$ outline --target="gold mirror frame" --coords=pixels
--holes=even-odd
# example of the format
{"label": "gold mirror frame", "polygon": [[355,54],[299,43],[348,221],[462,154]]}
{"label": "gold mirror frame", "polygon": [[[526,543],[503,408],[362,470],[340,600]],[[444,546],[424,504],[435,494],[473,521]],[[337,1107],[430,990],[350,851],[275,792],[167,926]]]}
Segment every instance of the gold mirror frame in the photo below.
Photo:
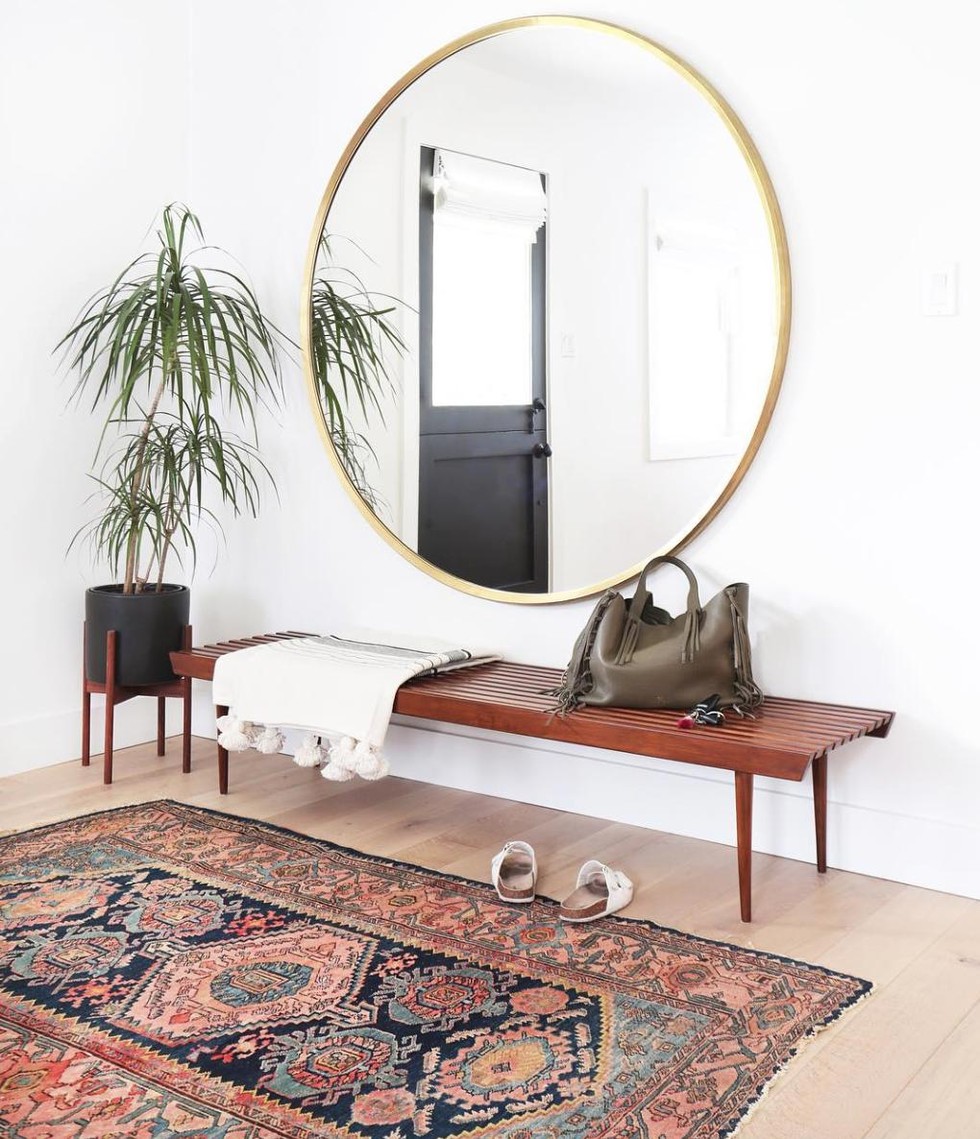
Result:
{"label": "gold mirror frame", "polygon": [[[791,311],[791,285],[788,247],[782,217],[772,183],[756,146],[741,121],[723,97],[699,72],[666,48],[645,36],[614,24],[583,17],[559,16],[533,16],[497,22],[460,37],[426,57],[390,88],[362,122],[345,149],[331,177],[318,209],[308,250],[301,306],[301,337],[305,377],[318,428],[333,467],[351,499],[376,532],[411,564],[444,584],[479,598],[516,604],[547,604],[584,598],[619,585],[637,576],[650,557],[679,551],[706,528],[732,496],[755,457],[770,422],[782,382],[788,351]],[[320,402],[311,353],[312,287],[320,238],[340,184],[367,134],[401,94],[435,66],[472,45],[518,29],[539,26],[576,27],[618,37],[654,55],[690,83],[720,115],[748,166],[762,203],[770,237],[778,299],[778,328],[771,379],[758,421],[739,464],[719,496],[674,544],[652,551],[645,560],[612,577],[581,588],[549,593],[515,593],[483,587],[450,574],[424,559],[396,536],[378,517],[362,498],[335,451]]]}

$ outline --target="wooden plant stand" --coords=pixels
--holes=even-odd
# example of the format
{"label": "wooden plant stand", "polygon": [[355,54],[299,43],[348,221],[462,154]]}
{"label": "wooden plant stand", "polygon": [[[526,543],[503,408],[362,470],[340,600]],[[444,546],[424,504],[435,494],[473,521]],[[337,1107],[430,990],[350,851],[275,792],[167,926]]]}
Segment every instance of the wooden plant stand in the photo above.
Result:
{"label": "wooden plant stand", "polygon": [[[107,785],[112,784],[114,712],[115,706],[137,696],[152,696],[157,698],[158,705],[157,724],[157,756],[165,755],[166,717],[165,702],[168,697],[181,698],[183,703],[182,748],[182,770],[184,774],[191,772],[191,678],[175,676],[171,681],[141,686],[123,685],[116,683],[117,649],[117,630],[108,630],[106,636],[106,674],[104,683],[88,679],[85,668],[85,639],[87,635],[83,628],[82,751],[81,762],[83,766],[90,766],[91,697],[92,693],[105,695],[104,753],[103,758],[103,782]],[[192,644],[192,626],[184,626],[182,632],[182,649],[189,650]]]}

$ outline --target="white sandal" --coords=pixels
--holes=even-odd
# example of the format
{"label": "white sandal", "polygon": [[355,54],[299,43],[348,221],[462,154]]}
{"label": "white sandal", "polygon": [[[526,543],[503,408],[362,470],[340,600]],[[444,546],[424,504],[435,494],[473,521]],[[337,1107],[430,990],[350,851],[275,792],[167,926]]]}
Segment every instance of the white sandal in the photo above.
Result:
{"label": "white sandal", "polygon": [[519,903],[528,903],[534,900],[537,871],[536,857],[533,848],[526,842],[517,840],[507,842],[491,861],[491,879],[498,895],[503,901]]}
{"label": "white sandal", "polygon": [[622,872],[613,870],[596,860],[590,860],[583,865],[579,872],[575,890],[560,904],[559,915],[563,920],[571,922],[588,922],[615,912],[630,904],[633,896],[633,882]]}

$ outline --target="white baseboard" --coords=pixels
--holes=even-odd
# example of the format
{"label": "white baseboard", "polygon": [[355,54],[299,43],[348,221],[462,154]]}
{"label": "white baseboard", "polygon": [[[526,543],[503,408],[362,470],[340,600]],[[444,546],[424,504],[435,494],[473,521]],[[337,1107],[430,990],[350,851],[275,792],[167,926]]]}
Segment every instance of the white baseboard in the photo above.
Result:
{"label": "white baseboard", "polygon": [[[730,773],[590,748],[574,748],[544,740],[515,741],[516,737],[395,716],[385,747],[395,774],[412,779],[551,807],[733,846],[735,839],[733,780]],[[828,862],[831,867],[976,898],[980,897],[980,828],[837,802],[831,796],[828,805]],[[753,850],[805,861],[815,859],[810,779],[801,784],[758,778],[755,785]],[[80,711],[0,725],[0,777],[79,758]],[[115,747],[120,748],[154,739],[156,728],[154,702],[136,700],[116,708]],[[213,732],[213,707],[204,699],[194,699],[194,734],[205,736]],[[102,700],[93,699],[92,754],[102,753]],[[168,734],[179,732],[178,708],[170,701]]]}
{"label": "white baseboard", "polygon": [[[0,778],[81,758],[81,709],[79,708],[52,715],[0,724]],[[156,703],[151,699],[136,698],[116,707],[114,723],[114,750],[150,741],[156,739]],[[199,684],[192,696],[192,729],[194,734],[207,737],[214,734],[214,709],[207,692]],[[98,694],[92,696],[90,744],[91,754],[100,756],[103,750],[104,698]],[[167,735],[173,737],[183,730],[180,705],[174,699],[167,699]]]}
{"label": "white baseboard", "polygon": [[[736,842],[733,779],[728,772],[590,748],[574,748],[544,740],[515,741],[513,737],[396,716],[385,747],[396,775],[732,845]],[[828,800],[828,864],[836,868],[975,898],[980,897],[980,829],[838,802]],[[815,861],[812,789],[809,777],[801,784],[759,777],[754,783],[753,850],[809,862]]]}
{"label": "white baseboard", "polygon": [[[0,777],[81,758],[81,707],[62,713],[0,725]],[[114,750],[153,740],[156,735],[156,704],[150,700],[134,700],[116,707],[114,721]],[[92,698],[90,745],[92,755],[101,755],[103,748],[103,698],[97,695]],[[168,734],[172,735],[180,732],[179,713],[172,702],[168,702]]]}

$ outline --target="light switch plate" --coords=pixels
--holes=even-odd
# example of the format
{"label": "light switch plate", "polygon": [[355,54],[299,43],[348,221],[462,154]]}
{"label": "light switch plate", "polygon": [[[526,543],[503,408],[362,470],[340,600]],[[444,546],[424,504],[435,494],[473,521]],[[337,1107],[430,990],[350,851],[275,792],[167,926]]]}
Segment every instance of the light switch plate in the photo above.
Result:
{"label": "light switch plate", "polygon": [[921,311],[923,316],[955,316],[958,312],[958,264],[954,261],[931,266],[924,269],[921,278]]}

